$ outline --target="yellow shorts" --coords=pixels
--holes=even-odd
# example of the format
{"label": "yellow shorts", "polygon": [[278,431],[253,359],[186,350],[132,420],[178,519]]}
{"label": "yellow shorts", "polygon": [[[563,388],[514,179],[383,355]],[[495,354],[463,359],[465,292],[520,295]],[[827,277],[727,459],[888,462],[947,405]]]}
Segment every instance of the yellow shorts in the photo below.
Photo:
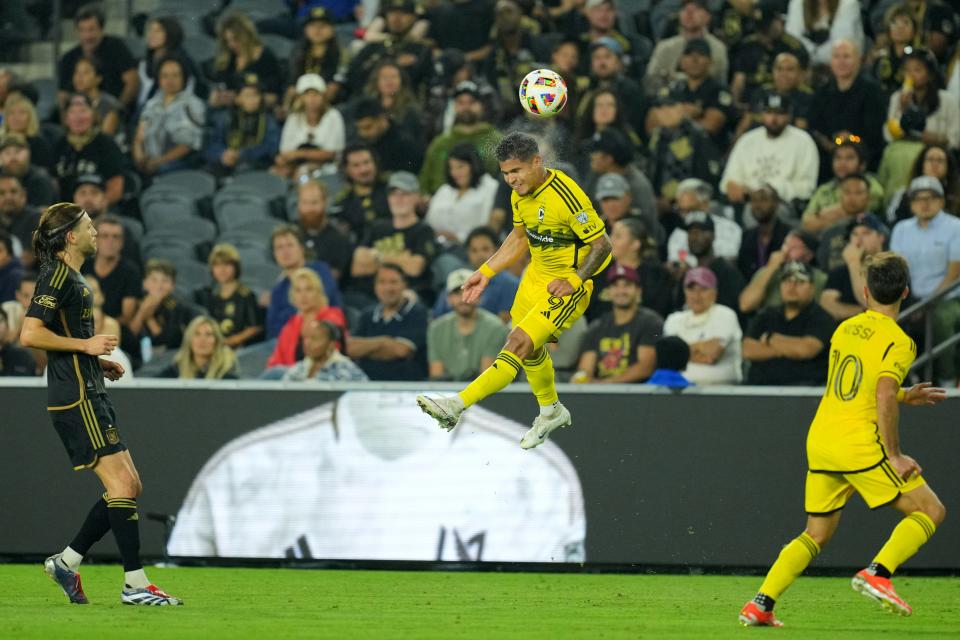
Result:
{"label": "yellow shorts", "polygon": [[557,340],[561,333],[568,328],[582,316],[589,304],[594,286],[591,280],[585,282],[569,296],[561,298],[550,295],[546,289],[547,283],[524,277],[521,283],[510,311],[513,326],[521,328],[533,341],[535,350],[547,343]]}
{"label": "yellow shorts", "polygon": [[805,511],[812,515],[825,515],[843,508],[854,491],[858,492],[870,509],[875,509],[893,502],[901,495],[926,484],[922,476],[916,473],[906,480],[898,476],[886,458],[878,465],[865,471],[854,473],[807,472],[805,492]]}

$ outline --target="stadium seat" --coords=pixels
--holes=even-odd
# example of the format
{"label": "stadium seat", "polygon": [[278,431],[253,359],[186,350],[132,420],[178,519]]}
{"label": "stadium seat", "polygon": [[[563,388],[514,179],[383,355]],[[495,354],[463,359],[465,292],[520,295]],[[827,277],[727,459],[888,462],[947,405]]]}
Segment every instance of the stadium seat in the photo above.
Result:
{"label": "stadium seat", "polygon": [[247,263],[242,261],[242,272],[241,281],[257,292],[267,291],[271,289],[279,278],[281,271],[277,265],[271,262]]}
{"label": "stadium seat", "polygon": [[256,242],[249,238],[244,240],[231,242],[236,248],[240,256],[244,274],[246,274],[248,268],[256,268],[256,265],[273,265],[271,261],[272,257],[269,243],[265,240],[261,242]]}
{"label": "stadium seat", "polygon": [[236,353],[241,378],[250,379],[257,379],[266,367],[266,364],[276,345],[276,340],[274,339],[251,345],[238,349]]}
{"label": "stadium seat", "polygon": [[125,233],[127,239],[133,241],[138,245],[142,244],[142,242],[145,232],[143,223],[137,219],[122,215],[118,216],[122,223]]}
{"label": "stadium seat", "polygon": [[238,174],[220,191],[231,192],[242,191],[256,194],[267,201],[286,196],[290,187],[289,182],[283,178],[267,171],[251,171]]}
{"label": "stadium seat", "polygon": [[168,186],[183,190],[192,195],[197,199],[207,196],[212,196],[216,190],[216,180],[211,174],[197,170],[180,170],[158,176],[154,181],[156,185]]}
{"label": "stadium seat", "polygon": [[38,118],[42,123],[52,119],[57,110],[57,96],[58,84],[56,78],[42,78],[31,81],[30,84],[36,89],[38,96],[38,100],[36,108]]}
{"label": "stadium seat", "polygon": [[187,221],[196,217],[191,212],[189,208],[189,203],[179,202],[175,202],[169,205],[161,203],[155,204],[141,210],[141,218],[146,231],[161,230],[169,226]]}
{"label": "stadium seat", "polygon": [[188,241],[167,236],[153,237],[149,234],[144,237],[141,252],[145,260],[156,259],[170,260],[174,263],[196,261],[196,250],[194,244]]}
{"label": "stadium seat", "polygon": [[190,215],[195,215],[197,210],[195,201],[197,197],[174,184],[155,183],[141,193],[139,199],[139,204],[142,212],[155,206],[161,206],[168,209],[176,207],[181,208]]}
{"label": "stadium seat", "polygon": [[208,286],[211,281],[210,271],[208,266],[196,260],[180,260],[174,262],[177,270],[177,274],[176,289],[182,299],[192,302],[194,299],[194,292],[201,287]]}
{"label": "stadium seat", "polygon": [[143,58],[146,52],[146,44],[144,38],[135,35],[124,38],[124,42],[134,59],[139,60]]}
{"label": "stadium seat", "polygon": [[271,50],[279,60],[285,60],[289,58],[294,48],[294,42],[287,38],[276,34],[266,33],[260,36],[265,46]]}
{"label": "stadium seat", "polygon": [[212,59],[216,54],[217,45],[216,40],[204,34],[192,34],[184,38],[183,48],[193,61],[201,68],[203,68],[204,63]]}
{"label": "stadium seat", "polygon": [[269,218],[239,218],[233,221],[229,228],[224,230],[228,234],[244,237],[252,237],[265,242],[269,242],[271,235],[276,227],[284,222],[271,217]]}

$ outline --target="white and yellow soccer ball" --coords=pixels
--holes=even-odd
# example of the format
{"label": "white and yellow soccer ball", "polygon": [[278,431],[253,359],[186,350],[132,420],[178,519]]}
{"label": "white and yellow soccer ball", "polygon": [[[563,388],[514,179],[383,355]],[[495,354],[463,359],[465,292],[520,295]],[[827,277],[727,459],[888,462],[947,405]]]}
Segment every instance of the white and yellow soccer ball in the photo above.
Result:
{"label": "white and yellow soccer ball", "polygon": [[540,117],[552,117],[559,113],[567,103],[567,87],[562,77],[557,73],[549,69],[536,69],[527,74],[521,82],[519,88],[519,99],[524,109],[532,115]]}

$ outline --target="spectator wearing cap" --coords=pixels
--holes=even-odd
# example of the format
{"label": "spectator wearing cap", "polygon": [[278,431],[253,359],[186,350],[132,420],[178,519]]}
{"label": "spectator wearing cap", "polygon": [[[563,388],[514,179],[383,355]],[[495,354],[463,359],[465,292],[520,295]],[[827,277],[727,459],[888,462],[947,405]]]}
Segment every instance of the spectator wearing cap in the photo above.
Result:
{"label": "spectator wearing cap", "polygon": [[[7,231],[0,229],[0,303],[14,300],[16,292],[23,274],[23,265],[14,253],[12,236]],[[5,337],[5,329],[0,335],[0,337]]]}
{"label": "spectator wearing cap", "polygon": [[[900,88],[890,96],[887,117],[888,122],[898,122],[905,108],[912,105],[921,108],[926,115],[926,124],[920,139],[927,145],[937,144],[956,150],[960,145],[960,106],[952,95],[943,90],[939,66],[933,53],[927,49],[917,48],[908,52],[903,63],[905,75],[910,80],[910,88]],[[884,137],[889,142],[897,137],[898,128],[887,125],[884,129]]]}
{"label": "spectator wearing cap", "polygon": [[690,348],[684,340],[676,336],[663,336],[657,340],[654,346],[655,350],[656,368],[644,384],[655,386],[660,386],[676,390],[681,390],[694,384],[685,377],[683,373],[687,368],[690,358]]}
{"label": "spectator wearing cap", "polygon": [[852,174],[847,176],[840,182],[841,190],[840,206],[843,214],[834,224],[823,231],[820,235],[816,263],[824,271],[828,273],[836,267],[842,265],[844,261],[842,254],[847,242],[847,238],[850,224],[865,214],[870,212],[868,180],[861,174]]}
{"label": "spectator wearing cap", "polygon": [[74,18],[74,26],[78,44],[63,55],[58,62],[59,103],[64,106],[72,90],[72,82],[76,64],[81,58],[94,58],[100,61],[103,66],[101,70],[103,79],[102,86],[103,91],[117,98],[130,109],[135,105],[139,87],[139,80],[135,61],[123,39],[104,34],[105,15],[99,4],[91,3],[79,8]]}
{"label": "spectator wearing cap", "polygon": [[583,182],[584,190],[588,193],[596,193],[600,176],[612,173],[622,176],[630,186],[632,201],[638,206],[645,216],[653,216],[657,210],[655,196],[651,183],[635,164],[632,146],[622,133],[612,128],[606,128],[593,136],[585,148],[589,154],[590,169]]}
{"label": "spectator wearing cap", "polygon": [[625,177],[618,173],[605,173],[600,176],[597,182],[596,192],[596,200],[600,205],[600,212],[608,233],[612,233],[615,224],[626,217],[630,217],[642,220],[645,226],[658,246],[662,246],[666,239],[665,231],[657,218],[655,211],[644,211],[633,205],[633,193]]}
{"label": "spectator wearing cap", "polygon": [[[484,290],[479,300],[480,308],[488,311],[496,316],[504,323],[510,323],[510,313],[519,285],[519,278],[507,269],[492,279]],[[490,227],[478,227],[471,231],[464,244],[468,264],[471,269],[476,270],[493,255],[499,245],[499,237]],[[446,296],[438,296],[433,309],[433,317],[439,317],[451,311],[452,308]]]}
{"label": "spectator wearing cap", "polygon": [[346,180],[347,186],[337,194],[333,194],[333,203],[330,209],[330,214],[339,228],[354,243],[364,236],[367,226],[378,220],[387,220],[390,216],[387,195],[386,180],[381,177],[378,165],[378,159],[372,147],[364,142],[351,142],[345,148],[342,155],[341,171]]}
{"label": "spectator wearing cap", "polygon": [[308,257],[312,260],[320,260],[328,264],[336,281],[341,282],[350,271],[353,250],[353,246],[348,237],[332,224],[327,211],[329,196],[324,182],[313,179],[299,181],[297,188],[297,221]]}
{"label": "spectator wearing cap", "polygon": [[584,96],[584,104],[588,101],[590,95],[594,90],[607,89],[616,92],[624,109],[625,116],[636,131],[643,131],[648,102],[640,85],[625,73],[624,46],[612,37],[602,37],[590,42],[590,65],[588,89]]}
{"label": "spectator wearing cap", "polygon": [[746,383],[751,385],[820,386],[825,382],[828,366],[828,347],[836,324],[829,314],[815,301],[817,296],[811,268],[803,262],[789,262],[783,265],[779,286],[782,303],[764,310],[751,322],[743,339],[743,359],[750,362]]}
{"label": "spectator wearing cap", "polygon": [[680,337],[690,348],[690,359],[685,375],[687,379],[699,385],[710,384],[738,384],[741,379],[741,330],[737,315],[733,309],[717,302],[718,286],[716,275],[709,268],[697,267],[687,271],[682,281],[686,308],[670,314],[664,324],[663,335]]}
{"label": "spectator wearing cap", "polygon": [[847,243],[842,252],[843,263],[830,270],[825,288],[819,299],[820,305],[839,323],[866,310],[866,300],[864,292],[865,280],[863,272],[863,264],[868,257],[883,251],[890,234],[889,230],[878,217],[868,212],[848,223]]}
{"label": "spectator wearing cap", "polygon": [[385,263],[395,265],[403,271],[405,282],[429,304],[433,304],[434,296],[431,287],[431,275],[430,266],[436,254],[436,247],[433,230],[419,219],[416,208],[420,198],[420,186],[415,175],[403,171],[392,174],[388,182],[388,202],[391,214],[391,220],[378,222],[371,226],[361,243],[354,252],[351,269],[351,290],[369,295],[374,292],[374,277],[380,264]]}
{"label": "spectator wearing cap", "polygon": [[403,268],[394,263],[383,263],[376,268],[374,279],[374,287],[377,303],[361,316],[357,329],[347,341],[346,354],[357,362],[371,380],[423,381],[428,377],[426,337],[428,321],[426,308],[414,299],[406,295],[408,282]]}
{"label": "spectator wearing cap", "polygon": [[813,91],[806,82],[807,70],[799,55],[789,51],[778,54],[774,59],[771,80],[755,89],[753,93],[745,98],[744,110],[734,132],[733,139],[737,139],[746,131],[761,124],[763,109],[763,99],[768,92],[774,92],[788,97],[793,105],[793,125],[805,130],[809,129],[809,116],[813,98]]}
{"label": "spectator wearing cap", "polygon": [[95,58],[83,57],[76,62],[71,83],[73,92],[86,94],[90,99],[97,114],[101,132],[114,137],[118,133],[124,113],[124,107],[117,98],[110,94],[101,90],[103,79],[101,70],[102,62]]}
{"label": "spectator wearing cap", "polygon": [[781,305],[781,281],[783,274],[783,266],[788,263],[799,262],[807,265],[814,287],[815,298],[818,300],[825,286],[827,277],[825,272],[813,266],[818,246],[817,239],[810,234],[801,230],[792,230],[787,235],[781,247],[770,254],[766,265],[758,269],[739,296],[739,310],[742,315],[752,314],[757,311]]}
{"label": "spectator wearing cap", "polygon": [[711,14],[706,2],[702,0],[684,0],[681,4],[678,20],[679,31],[678,35],[662,39],[657,42],[646,68],[644,85],[647,93],[654,94],[671,85],[680,78],[678,74],[682,56],[688,54],[687,45],[693,41],[701,41],[707,46],[705,54],[701,49],[698,54],[706,57],[710,77],[720,86],[726,86],[729,66],[726,44],[709,32]]}
{"label": "spectator wearing cap", "polygon": [[693,212],[708,212],[714,227],[714,235],[713,250],[716,255],[725,258],[734,259],[738,256],[743,234],[741,227],[734,222],[720,215],[711,213],[713,188],[707,183],[695,178],[689,178],[679,183],[676,193],[676,209],[679,219],[668,237],[666,254],[668,262],[677,263],[687,262],[690,255],[685,219]]}
{"label": "spectator wearing cap", "polygon": [[462,297],[462,287],[474,271],[468,269],[457,269],[448,274],[446,282],[446,297],[452,312],[437,318],[429,325],[427,332],[427,349],[430,380],[470,380],[493,363],[508,334],[508,328],[497,316],[480,307],[480,302],[465,302]]}
{"label": "spectator wearing cap", "polygon": [[[913,217],[897,223],[892,232],[890,248],[904,257],[910,266],[911,293],[919,299],[924,299],[953,283],[960,275],[960,220],[944,211],[944,191],[940,181],[930,176],[920,176],[912,180],[907,193]],[[938,344],[955,333],[960,323],[960,290],[955,290],[934,307],[934,343]],[[955,348],[951,347],[937,359],[937,376],[941,380],[955,384],[957,373],[955,362]]]}
{"label": "spectator wearing cap", "polygon": [[[933,177],[939,180],[944,189],[945,203],[944,210],[956,216],[960,216],[960,173],[955,156],[945,147],[940,145],[930,145],[925,147],[916,158],[909,176],[909,180],[922,175]],[[912,217],[909,200],[906,196],[906,187],[892,194],[886,213],[887,220],[893,223]]]}
{"label": "spectator wearing cap", "polygon": [[888,201],[894,193],[907,188],[911,179],[911,170],[915,163],[917,158],[926,146],[921,139],[924,130],[926,126],[926,114],[918,107],[911,105],[906,108],[900,118],[899,125],[903,137],[895,139],[884,148],[877,174],[878,179],[883,186],[885,195]]}
{"label": "spectator wearing cap", "polygon": [[762,120],[763,126],[745,133],[735,144],[728,159],[720,184],[720,189],[731,203],[742,204],[750,192],[764,184],[768,184],[774,187],[783,201],[808,200],[816,187],[819,163],[819,157],[815,143],[809,134],[791,124],[792,106],[788,97],[769,92],[766,97]]}
{"label": "spectator wearing cap", "polygon": [[[418,93],[424,89],[432,71],[431,49],[423,42],[422,28],[418,28],[418,15],[415,0],[385,0],[380,3],[386,26],[386,37],[380,42],[368,42],[341,72],[337,73],[331,87],[331,100],[339,101],[356,97],[361,93],[368,80],[373,69],[382,58],[391,57],[401,66],[409,78],[414,91]],[[484,31],[485,38],[490,31]]]}
{"label": "spectator wearing cap", "polygon": [[746,281],[750,281],[758,270],[766,265],[772,252],[782,245],[791,229],[779,216],[780,200],[776,190],[768,185],[764,185],[750,192],[749,205],[750,213],[757,226],[744,230],[737,260],[737,266]]}
{"label": "spectator wearing cap", "polygon": [[309,172],[322,167],[335,165],[345,145],[345,126],[340,112],[329,104],[325,96],[326,84],[322,77],[316,74],[306,74],[298,79],[296,85],[297,97],[294,101],[291,113],[285,121],[280,139],[279,152],[275,158],[274,172],[290,177],[300,168]]}
{"label": "spectator wearing cap", "polygon": [[631,267],[618,265],[607,271],[607,287],[612,305],[611,310],[591,323],[582,340],[577,370],[571,381],[575,382],[620,383],[643,382],[653,373],[656,363],[654,344],[661,335],[663,328],[663,318],[653,311],[640,305],[642,293],[639,273]]}
{"label": "spectator wearing cap", "polygon": [[440,134],[433,139],[428,146],[425,155],[425,161],[420,172],[420,182],[424,193],[432,195],[446,182],[447,160],[452,149],[462,143],[469,143],[477,149],[483,161],[483,166],[487,172],[494,173],[499,170],[494,153],[501,136],[497,129],[489,122],[477,85],[471,81],[465,81],[456,86],[454,93],[454,125],[449,132]]}
{"label": "spectator wearing cap", "polygon": [[31,152],[29,144],[25,137],[16,133],[11,133],[0,139],[0,167],[5,174],[17,177],[25,190],[28,204],[35,206],[46,206],[56,202],[57,190],[53,181],[44,169],[31,163]]}
{"label": "spectator wearing cap", "polygon": [[39,227],[40,213],[36,208],[28,204],[26,193],[18,177],[0,172],[0,229],[9,233],[12,237],[14,245],[10,251],[26,266],[32,266],[34,261],[32,245],[32,234]]}
{"label": "spectator wearing cap", "polygon": [[847,39],[832,41],[832,51],[830,61],[830,75],[828,81],[816,90],[810,115],[810,130],[823,156],[823,178],[826,178],[827,161],[837,140],[851,134],[860,137],[870,159],[870,166],[874,166],[883,146],[882,129],[884,118],[884,99],[882,90],[877,82],[861,70],[861,49],[859,45]]}
{"label": "spectator wearing cap", "polygon": [[82,175],[99,175],[104,181],[108,204],[113,205],[120,201],[124,190],[123,163],[123,156],[117,144],[109,137],[99,132],[96,127],[96,114],[88,97],[82,94],[73,94],[68,100],[64,115],[65,134],[54,146],[54,171],[62,194],[72,194],[75,190],[75,180]]}
{"label": "spectator wearing cap", "polygon": [[831,44],[841,39],[847,39],[854,43],[862,50],[865,38],[861,16],[861,8],[859,0],[839,0],[835,3],[822,4],[817,1],[805,0],[790,0],[785,27],[786,31],[801,41],[806,48],[814,66],[825,66],[829,64],[831,55]]}
{"label": "spectator wearing cap", "polygon": [[642,72],[642,60],[631,59],[637,48],[631,38],[618,28],[617,3],[613,0],[585,0],[582,11],[574,14],[568,23],[568,33],[578,39],[580,48],[581,71],[586,71],[586,63],[590,49],[594,43],[603,38],[607,38],[619,46],[621,56],[627,70],[633,75]]}
{"label": "spectator wearing cap", "polygon": [[246,74],[233,106],[229,109],[219,110],[212,114],[209,133],[203,151],[208,166],[212,172],[218,175],[229,175],[235,172],[266,169],[272,165],[279,147],[280,128],[270,111],[266,107],[259,79],[255,74]]}
{"label": "spectator wearing cap", "polygon": [[438,242],[461,245],[473,229],[489,225],[495,197],[499,186],[498,181],[484,171],[480,154],[471,143],[461,143],[451,149],[447,162],[446,183],[441,186],[432,197],[424,220],[436,233]]}
{"label": "spectator wearing cap", "polygon": [[320,75],[328,84],[332,82],[341,64],[342,55],[338,41],[332,13],[322,6],[312,6],[302,18],[301,38],[291,54],[289,61],[289,78],[298,78],[308,74]]}
{"label": "spectator wearing cap", "polygon": [[150,176],[193,167],[200,161],[199,152],[203,144],[206,105],[186,88],[189,69],[182,58],[171,56],[159,62],[157,74],[160,91],[146,103],[141,114],[131,150],[134,163],[142,175]]}
{"label": "spectator wearing cap", "polygon": [[283,371],[281,379],[285,381],[302,382],[318,381],[323,382],[365,382],[370,380],[360,367],[340,351],[337,345],[342,342],[342,331],[338,326],[327,320],[309,319],[303,323],[301,330],[301,338],[303,357],[291,367]]}
{"label": "spectator wearing cap", "polygon": [[650,160],[648,164],[653,186],[658,197],[659,211],[669,210],[671,203],[675,201],[677,188],[680,182],[691,177],[716,186],[721,170],[721,153],[706,131],[690,117],[690,108],[695,108],[695,104],[679,102],[682,98],[675,94],[669,94],[661,98],[658,107],[650,112],[648,123],[657,125],[652,129],[649,145]]}
{"label": "spectator wearing cap", "polygon": [[742,31],[743,37],[736,49],[732,62],[732,78],[730,90],[736,105],[743,107],[746,100],[755,95],[758,89],[771,82],[772,78],[771,73],[775,59],[781,53],[790,52],[796,55],[805,69],[809,65],[809,56],[803,44],[784,30],[784,22],[777,0],[760,0],[754,4],[753,29],[749,31]]}
{"label": "spectator wearing cap", "polygon": [[922,16],[923,45],[933,52],[939,64],[946,66],[951,50],[951,46],[957,42],[957,35],[960,30],[960,17],[955,3],[934,0],[924,3],[917,8],[916,3],[912,4],[918,15]]}
{"label": "spectator wearing cap", "polygon": [[397,125],[392,119],[378,100],[371,98],[366,98],[357,103],[353,109],[354,126],[359,139],[371,147],[377,157],[380,171],[389,173],[396,171],[419,172],[423,164],[423,152],[421,144]]}
{"label": "spectator wearing cap", "polygon": [[[725,147],[727,125],[734,116],[732,97],[723,84],[710,75],[711,47],[704,38],[692,38],[685,42],[679,62],[681,76],[657,91],[662,102],[664,98],[670,98],[669,102],[676,102],[682,104],[684,109],[684,116],[704,129],[721,148]],[[646,129],[649,133],[658,126],[665,126],[658,118],[658,111],[653,108],[647,116]]]}
{"label": "spectator wearing cap", "polygon": [[804,229],[817,234],[846,217],[841,202],[842,180],[851,175],[861,175],[866,179],[869,186],[869,210],[880,211],[883,206],[884,196],[883,187],[875,176],[866,172],[867,164],[866,150],[857,137],[848,137],[838,139],[833,148],[831,162],[833,178],[818,187],[804,209],[801,222]]}
{"label": "spectator wearing cap", "polygon": [[103,180],[98,175],[83,175],[78,178],[73,196],[73,202],[84,208],[95,224],[102,218],[111,216],[122,225],[124,233],[124,241],[122,245],[121,256],[136,267],[139,276],[139,267],[142,263],[140,247],[138,240],[143,234],[143,228],[141,223],[134,219],[120,215],[112,208],[107,203]]}
{"label": "spectator wearing cap", "polygon": [[246,74],[256,74],[263,84],[264,98],[268,106],[272,107],[277,104],[282,93],[282,67],[273,52],[263,44],[255,26],[247,15],[239,11],[232,11],[223,15],[219,20],[217,26],[217,51],[211,66],[210,80],[214,83],[214,89],[210,92],[209,103],[212,109],[226,108],[233,104],[237,93],[243,84],[243,79]]}
{"label": "spectator wearing cap", "polygon": [[[713,218],[705,212],[691,212],[685,217],[689,254],[689,260],[680,264],[676,275],[679,281],[683,282],[683,277],[689,270],[690,265],[709,269],[716,276],[717,303],[733,309],[737,307],[739,296],[745,285],[744,278],[728,259],[717,257],[714,252],[715,226]],[[680,303],[683,299],[682,292],[676,292],[675,299]]]}
{"label": "spectator wearing cap", "polygon": [[236,349],[259,340],[264,328],[263,310],[258,304],[256,295],[242,280],[242,265],[240,255],[234,245],[222,243],[213,247],[208,258],[208,264],[213,284],[202,287],[194,292],[194,301],[205,309],[210,318],[217,324],[227,346]]}
{"label": "spectator wearing cap", "polygon": [[53,149],[51,143],[40,131],[40,124],[36,109],[30,99],[19,93],[11,93],[4,102],[2,113],[2,122],[0,122],[0,139],[5,139],[12,134],[20,134],[26,139],[30,152],[31,162],[51,172],[54,162]]}

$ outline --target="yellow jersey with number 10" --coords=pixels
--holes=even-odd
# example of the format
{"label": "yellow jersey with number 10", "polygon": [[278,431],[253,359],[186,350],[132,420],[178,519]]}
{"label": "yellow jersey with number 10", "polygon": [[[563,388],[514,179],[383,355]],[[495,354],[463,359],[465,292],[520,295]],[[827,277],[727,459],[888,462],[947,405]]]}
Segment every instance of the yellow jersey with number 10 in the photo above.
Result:
{"label": "yellow jersey with number 10", "polygon": [[[511,200],[514,227],[524,227],[530,248],[531,263],[528,269],[529,276],[542,280],[565,278],[575,273],[589,251],[588,243],[600,237],[605,231],[604,223],[599,217],[587,195],[574,181],[561,171],[553,169],[547,169],[548,176],[544,183],[529,195],[521,196],[512,191]],[[602,271],[611,260],[609,256],[595,273]]]}
{"label": "yellow jersey with number 10", "polygon": [[916,356],[916,346],[891,317],[869,310],[842,322],[831,338],[828,379],[818,410],[808,433],[807,450],[809,469],[813,471],[856,472],[874,467],[886,458],[877,424],[877,385],[880,377],[891,377],[901,385]]}

